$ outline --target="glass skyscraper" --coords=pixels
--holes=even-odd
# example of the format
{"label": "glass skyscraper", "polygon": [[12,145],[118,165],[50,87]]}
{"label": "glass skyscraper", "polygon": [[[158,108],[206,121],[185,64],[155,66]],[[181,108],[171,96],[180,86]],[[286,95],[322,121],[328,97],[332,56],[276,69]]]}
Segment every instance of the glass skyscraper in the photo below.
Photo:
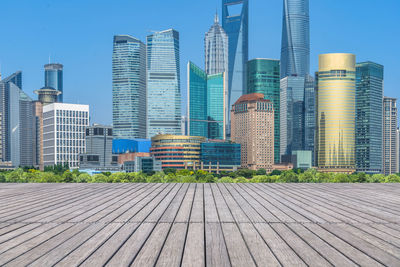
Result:
{"label": "glass skyscraper", "polygon": [[45,87],[49,87],[61,92],[61,94],[59,94],[57,98],[57,102],[63,102],[63,65],[61,64],[47,64],[44,66],[45,70]]}
{"label": "glass skyscraper", "polygon": [[371,62],[364,62],[356,64],[356,163],[357,171],[373,174],[380,173],[382,172],[382,117],[381,112],[383,109],[383,89],[384,67],[379,64]]}
{"label": "glass skyscraper", "polygon": [[399,157],[398,159],[399,152],[397,128],[398,119],[397,98],[384,97],[383,102],[383,155],[382,160],[383,164],[382,166],[383,170],[383,174],[388,175],[397,173],[399,170]]}
{"label": "glass skyscraper", "polygon": [[[246,79],[246,66],[248,59],[248,0],[222,0],[222,26],[228,36],[229,42],[229,46],[228,50],[229,54],[228,59],[228,96],[227,103],[229,110],[239,97],[245,93],[245,88],[247,84]],[[230,114],[228,111],[227,124],[228,134],[230,137]]]}
{"label": "glass skyscraper", "polygon": [[0,112],[2,116],[1,124],[2,156],[2,161],[11,161],[13,166],[17,167],[22,166],[33,166],[34,162],[34,140],[36,127],[34,118],[33,101],[26,93],[22,91],[22,72],[18,71],[0,82]]}
{"label": "glass skyscraper", "polygon": [[147,136],[150,138],[160,133],[178,135],[182,134],[181,127],[181,102],[180,79],[179,35],[177,31],[170,29],[160,32],[156,32],[151,35],[147,36],[147,114]]}
{"label": "glass skyscraper", "polygon": [[284,0],[283,15],[283,25],[281,53],[281,78],[293,75],[304,76],[309,74],[310,58],[310,37],[309,14],[309,0]]}
{"label": "glass skyscraper", "polygon": [[228,74],[228,37],[224,30],[219,23],[218,14],[215,15],[214,23],[206,34],[204,39],[205,45],[205,70],[207,74],[216,74],[224,72]]}
{"label": "glass skyscraper", "polygon": [[305,112],[304,97],[305,97],[304,90],[306,81],[305,77],[290,76],[282,79],[280,85],[280,110],[281,114],[280,121],[280,155],[291,155],[293,151],[304,150],[304,141],[305,119]]}
{"label": "glass skyscraper", "polygon": [[273,105],[275,113],[274,114],[274,159],[275,163],[280,163],[280,61],[271,59],[254,59],[247,62],[247,94],[256,93],[260,93],[264,94],[264,98],[271,101]]}
{"label": "glass skyscraper", "polygon": [[202,136],[211,139],[225,139],[225,101],[226,90],[225,83],[225,77],[223,73],[218,74],[208,75],[201,69],[194,64],[190,62],[188,64],[188,118],[189,130],[188,135],[195,136]]}
{"label": "glass skyscraper", "polygon": [[325,54],[319,56],[319,70],[317,74],[317,142],[317,163],[318,167],[321,171],[334,172],[351,172],[355,171],[356,164],[355,159],[355,126],[356,116],[355,111],[356,101],[355,97],[356,93],[356,78],[355,55],[351,54],[342,54]]}
{"label": "glass skyscraper", "polygon": [[312,151],[312,163],[315,167],[315,142],[316,120],[316,100],[315,83],[314,78],[310,76],[306,76],[305,82],[304,101],[304,109],[305,113],[304,118],[304,151]]}
{"label": "glass skyscraper", "polygon": [[113,85],[113,125],[114,137],[118,139],[125,139],[146,138],[146,47],[141,41],[133,37],[126,35],[118,35],[114,37],[112,65]]}

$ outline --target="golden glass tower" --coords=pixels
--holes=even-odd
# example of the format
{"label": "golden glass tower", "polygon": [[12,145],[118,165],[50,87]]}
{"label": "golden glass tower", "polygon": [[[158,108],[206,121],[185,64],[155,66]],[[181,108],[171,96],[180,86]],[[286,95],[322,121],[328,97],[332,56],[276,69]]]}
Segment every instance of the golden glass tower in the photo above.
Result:
{"label": "golden glass tower", "polygon": [[319,70],[316,75],[317,81],[317,107],[318,111],[317,116],[317,162],[319,170],[331,172],[351,172],[355,171],[355,100],[356,86],[355,81],[356,77],[355,60],[355,55],[351,54],[346,54],[339,53],[335,54],[324,54],[319,56]]}

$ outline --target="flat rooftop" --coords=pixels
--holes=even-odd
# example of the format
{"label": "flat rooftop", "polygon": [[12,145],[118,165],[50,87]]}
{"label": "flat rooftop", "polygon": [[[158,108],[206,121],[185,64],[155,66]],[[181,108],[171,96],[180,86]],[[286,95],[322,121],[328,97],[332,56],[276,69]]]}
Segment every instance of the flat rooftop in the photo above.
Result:
{"label": "flat rooftop", "polygon": [[0,265],[13,266],[77,266],[155,266],[357,266],[400,266],[400,184],[0,184]]}

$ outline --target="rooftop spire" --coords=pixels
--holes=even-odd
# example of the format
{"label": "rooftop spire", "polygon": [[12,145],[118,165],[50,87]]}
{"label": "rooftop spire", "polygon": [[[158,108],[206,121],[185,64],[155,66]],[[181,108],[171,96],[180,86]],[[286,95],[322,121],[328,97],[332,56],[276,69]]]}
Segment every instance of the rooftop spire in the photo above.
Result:
{"label": "rooftop spire", "polygon": [[216,12],[214,21],[217,25],[219,22],[218,12],[216,9]]}

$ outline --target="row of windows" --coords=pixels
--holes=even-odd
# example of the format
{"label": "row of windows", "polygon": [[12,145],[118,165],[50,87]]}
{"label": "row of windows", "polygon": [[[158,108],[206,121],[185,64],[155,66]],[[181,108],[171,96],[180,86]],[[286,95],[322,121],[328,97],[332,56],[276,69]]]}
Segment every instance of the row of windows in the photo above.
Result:
{"label": "row of windows", "polygon": [[57,125],[57,131],[76,131],[83,132],[83,131],[85,127],[81,126],[65,125]]}
{"label": "row of windows", "polygon": [[64,116],[73,117],[81,117],[88,118],[88,112],[83,111],[65,110],[57,110],[56,114],[58,115],[56,116],[61,116],[66,117]]}
{"label": "row of windows", "polygon": [[77,124],[84,125],[88,125],[88,119],[77,118],[73,118],[57,117],[57,124],[72,124],[76,125]]}

